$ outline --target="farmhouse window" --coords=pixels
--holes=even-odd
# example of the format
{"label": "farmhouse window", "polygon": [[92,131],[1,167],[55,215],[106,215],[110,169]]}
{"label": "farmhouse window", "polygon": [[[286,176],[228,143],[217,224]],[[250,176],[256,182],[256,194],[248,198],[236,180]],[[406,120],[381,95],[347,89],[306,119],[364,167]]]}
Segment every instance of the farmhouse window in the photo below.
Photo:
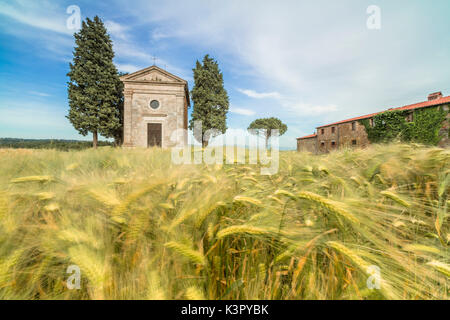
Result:
{"label": "farmhouse window", "polygon": [[409,113],[408,114],[406,118],[406,121],[409,122],[413,122],[413,113],[411,112]]}

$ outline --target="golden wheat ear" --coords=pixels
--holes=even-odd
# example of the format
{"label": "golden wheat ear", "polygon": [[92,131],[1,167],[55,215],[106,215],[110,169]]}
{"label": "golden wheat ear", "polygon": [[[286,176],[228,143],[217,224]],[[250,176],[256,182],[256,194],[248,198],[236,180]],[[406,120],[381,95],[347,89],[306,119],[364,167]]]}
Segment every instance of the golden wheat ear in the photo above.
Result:
{"label": "golden wheat ear", "polygon": [[24,177],[16,178],[11,180],[11,183],[15,183],[15,184],[19,183],[36,182],[44,183],[46,182],[50,182],[54,181],[54,178],[51,176],[26,176],[28,177]]}
{"label": "golden wheat ear", "polygon": [[185,257],[190,261],[195,264],[198,264],[203,266],[206,265],[206,259],[204,255],[198,251],[195,250],[181,243],[175,242],[176,241],[173,241],[166,243],[165,246],[171,249],[175,252]]}
{"label": "golden wheat ear", "polygon": [[296,194],[299,198],[308,200],[317,204],[325,208],[329,211],[342,217],[352,223],[359,224],[359,220],[351,213],[343,208],[344,206],[343,204],[323,197],[317,194],[311,192],[303,191]]}

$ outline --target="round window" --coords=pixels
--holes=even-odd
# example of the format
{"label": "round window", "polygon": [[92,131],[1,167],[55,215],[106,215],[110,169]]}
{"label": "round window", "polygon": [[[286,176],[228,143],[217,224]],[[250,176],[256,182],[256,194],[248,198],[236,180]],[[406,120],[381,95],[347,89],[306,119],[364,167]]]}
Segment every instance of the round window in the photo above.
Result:
{"label": "round window", "polygon": [[159,101],[155,100],[152,100],[150,103],[150,107],[153,109],[158,109],[160,105]]}

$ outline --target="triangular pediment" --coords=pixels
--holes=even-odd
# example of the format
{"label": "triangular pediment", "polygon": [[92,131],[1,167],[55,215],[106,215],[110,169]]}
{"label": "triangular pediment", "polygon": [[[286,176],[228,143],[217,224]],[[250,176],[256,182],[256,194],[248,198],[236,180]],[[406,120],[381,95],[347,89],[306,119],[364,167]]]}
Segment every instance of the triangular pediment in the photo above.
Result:
{"label": "triangular pediment", "polygon": [[186,83],[186,81],[156,66],[152,66],[147,68],[146,68],[124,76],[120,78],[122,81],[144,81],[154,82],[177,83]]}

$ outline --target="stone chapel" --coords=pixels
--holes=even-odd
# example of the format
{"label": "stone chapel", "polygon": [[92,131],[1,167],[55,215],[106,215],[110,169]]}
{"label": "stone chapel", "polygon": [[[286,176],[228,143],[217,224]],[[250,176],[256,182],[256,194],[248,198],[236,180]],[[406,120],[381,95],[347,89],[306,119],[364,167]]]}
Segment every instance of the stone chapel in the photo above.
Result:
{"label": "stone chapel", "polygon": [[120,78],[124,85],[124,147],[155,147],[168,148],[176,146],[186,146],[187,144],[188,109],[190,105],[188,82],[154,65],[139,71],[125,75]]}

